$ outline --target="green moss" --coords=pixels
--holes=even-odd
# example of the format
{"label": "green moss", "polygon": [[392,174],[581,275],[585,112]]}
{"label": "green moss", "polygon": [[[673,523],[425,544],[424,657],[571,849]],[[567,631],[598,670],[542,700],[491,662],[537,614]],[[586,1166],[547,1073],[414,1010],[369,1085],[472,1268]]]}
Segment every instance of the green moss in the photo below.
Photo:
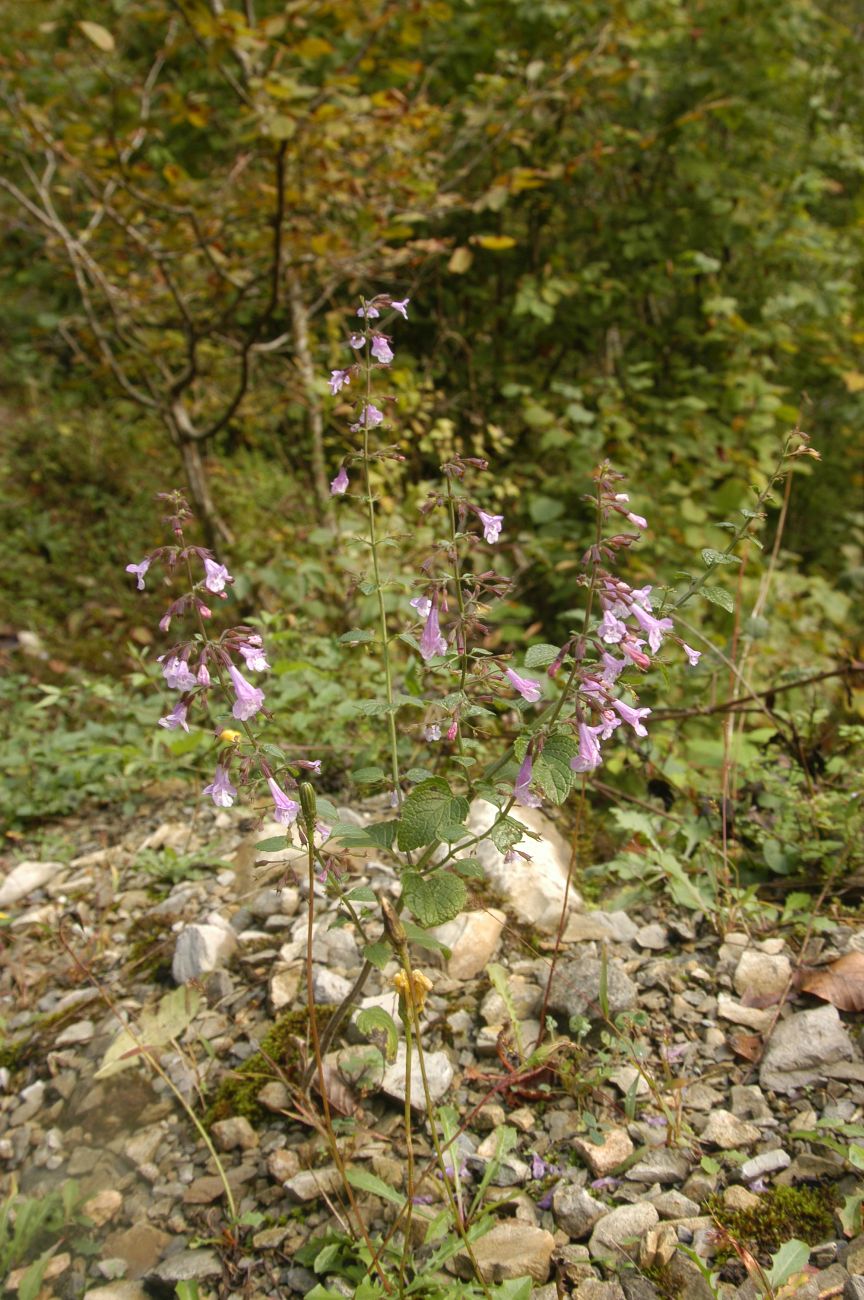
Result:
{"label": "green moss", "polygon": [[[768,1263],[770,1255],[778,1250],[783,1243],[795,1237],[813,1246],[833,1237],[835,1233],[833,1209],[838,1202],[835,1189],[825,1186],[803,1187],[779,1185],[760,1197],[760,1204],[752,1209],[729,1209],[717,1195],[707,1198],[704,1208],[735,1241],[749,1250],[762,1263]],[[728,1259],[734,1255],[732,1248],[720,1245],[718,1260]]]}
{"label": "green moss", "polygon": [[[261,1040],[259,1049],[240,1066],[222,1079],[210,1105],[205,1113],[203,1122],[208,1129],[214,1122],[234,1116],[245,1117],[254,1127],[272,1117],[271,1113],[257,1101],[257,1095],[263,1086],[287,1075],[289,1079],[298,1077],[305,1058],[296,1039],[306,1041],[309,1011],[305,1008],[289,1011],[277,1019]],[[315,1007],[320,1033],[336,1008],[331,1004]]]}

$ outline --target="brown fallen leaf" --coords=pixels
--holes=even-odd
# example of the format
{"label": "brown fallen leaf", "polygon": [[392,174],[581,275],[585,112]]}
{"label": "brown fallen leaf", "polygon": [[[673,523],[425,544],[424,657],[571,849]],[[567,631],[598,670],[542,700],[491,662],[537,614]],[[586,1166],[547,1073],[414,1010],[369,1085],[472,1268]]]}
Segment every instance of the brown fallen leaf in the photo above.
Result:
{"label": "brown fallen leaf", "polygon": [[757,1034],[748,1034],[741,1032],[735,1032],[729,1035],[729,1044],[735,1054],[754,1063],[761,1058],[763,1045],[761,1037]]}
{"label": "brown fallen leaf", "polygon": [[851,951],[827,967],[802,970],[797,984],[800,989],[832,1004],[839,1010],[850,1011],[864,1011],[864,952]]}

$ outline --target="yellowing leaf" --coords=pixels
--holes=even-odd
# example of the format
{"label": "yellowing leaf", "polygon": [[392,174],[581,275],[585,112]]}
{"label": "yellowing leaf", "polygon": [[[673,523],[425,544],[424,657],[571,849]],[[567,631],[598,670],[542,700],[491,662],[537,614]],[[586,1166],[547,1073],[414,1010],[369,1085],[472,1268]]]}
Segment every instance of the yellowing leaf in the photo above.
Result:
{"label": "yellowing leaf", "polygon": [[100,50],[107,53],[112,52],[115,48],[115,42],[112,34],[103,25],[87,20],[79,20],[76,25],[86,38]]}
{"label": "yellowing leaf", "polygon": [[504,235],[482,235],[472,237],[472,241],[481,247],[490,251],[504,251],[513,248],[516,244],[516,240],[512,237]]}
{"label": "yellowing leaf", "polygon": [[842,377],[848,392],[855,393],[864,390],[864,373],[857,371],[850,371],[844,373]]}
{"label": "yellowing leaf", "polygon": [[473,254],[469,248],[463,246],[455,249],[450,258],[448,264],[448,270],[454,274],[463,274],[468,271],[473,261]]}
{"label": "yellowing leaf", "polygon": [[302,59],[307,59],[311,60],[325,56],[333,52],[333,46],[326,40],[317,36],[310,36],[303,39],[295,48],[294,52]]}

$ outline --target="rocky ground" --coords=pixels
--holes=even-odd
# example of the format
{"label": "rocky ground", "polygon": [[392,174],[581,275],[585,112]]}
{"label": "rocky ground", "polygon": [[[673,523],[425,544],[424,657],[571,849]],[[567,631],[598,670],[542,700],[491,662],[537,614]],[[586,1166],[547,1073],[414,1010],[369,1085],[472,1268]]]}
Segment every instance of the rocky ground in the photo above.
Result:
{"label": "rocky ground", "polygon": [[[702,1270],[716,1272],[715,1293],[730,1298],[762,1294],[740,1261],[749,1249],[764,1262],[791,1236],[812,1246],[805,1275],[783,1296],[864,1298],[864,1242],[857,1203],[864,1163],[862,1016],[792,989],[800,954],[794,935],[753,935],[740,923],[725,932],[693,913],[586,910],[575,896],[547,1006],[563,1035],[574,1015],[582,1035],[558,1052],[555,1076],[523,1072],[503,1048],[508,1011],[486,968],[493,960],[503,968],[523,1045],[537,1038],[561,898],[566,847],[549,822],[532,812],[532,861],[506,865],[489,845],[485,863],[493,894],[474,897],[472,911],[443,929],[450,960],[419,950],[415,962],[434,982],[423,1020],[432,1093],[469,1121],[455,1148],[463,1187],[477,1187],[507,1126],[514,1136],[486,1191],[498,1222],[474,1249],[489,1281],[531,1274],[538,1300],[568,1295],[588,1300],[712,1297]],[[316,1278],[300,1248],[343,1218],[344,1198],[309,1105],[293,1086],[306,1035],[303,1007],[306,907],[304,873],[294,853],[256,855],[254,844],[281,828],[256,825],[243,810],[201,809],[175,800],[146,817],[82,819],[63,826],[56,861],[18,850],[0,889],[5,922],[0,991],[3,1026],[0,1149],[4,1188],[41,1201],[74,1179],[84,1220],[58,1230],[41,1294],[111,1300],[173,1295],[177,1281],[196,1279],[201,1296],[302,1297],[319,1281],[351,1296],[343,1278]],[[398,1189],[405,1187],[404,1052],[385,1070],[353,1022],[328,1058],[330,1089],[344,1159]],[[316,884],[315,997],[320,1004],[339,1000],[363,963],[352,930],[328,927],[334,906]],[[95,1078],[124,1021],[140,1026],[167,1076],[207,1125],[245,1225],[228,1230],[224,1189],[211,1155],[165,1080],[133,1058]],[[829,969],[843,954],[864,953],[864,931],[846,923],[810,940],[806,962]],[[350,882],[393,891],[396,881],[385,863],[352,860]],[[374,973],[363,998],[395,1012],[394,968]],[[417,1215],[431,1215],[442,1200],[442,1183],[430,1175],[420,1181]],[[393,1216],[387,1201],[357,1193],[373,1232]],[[415,1140],[420,1164],[430,1149],[419,1108]],[[5,1287],[14,1291],[21,1272],[11,1269]],[[176,1017],[160,1042],[166,1008]],[[115,1056],[141,1042],[127,1036]]]}

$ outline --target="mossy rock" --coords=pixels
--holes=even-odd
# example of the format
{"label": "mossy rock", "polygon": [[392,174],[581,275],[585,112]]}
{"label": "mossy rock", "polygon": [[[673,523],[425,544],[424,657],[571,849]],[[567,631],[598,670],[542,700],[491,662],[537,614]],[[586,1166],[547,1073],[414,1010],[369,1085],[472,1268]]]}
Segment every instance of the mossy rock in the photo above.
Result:
{"label": "mossy rock", "polygon": [[[202,1120],[208,1129],[214,1122],[235,1116],[246,1118],[255,1127],[272,1118],[272,1113],[257,1101],[257,1096],[264,1084],[285,1078],[298,1079],[304,1064],[304,1058],[296,1040],[307,1038],[308,1011],[305,1007],[287,1012],[277,1019],[261,1040],[259,1050],[222,1079]],[[315,1006],[320,1034],[337,1008],[332,1003]]]}
{"label": "mossy rock", "polygon": [[[787,1241],[794,1238],[813,1246],[835,1237],[834,1208],[839,1203],[835,1188],[828,1186],[803,1187],[778,1185],[760,1196],[760,1204],[750,1209],[732,1209],[724,1204],[720,1196],[710,1196],[703,1207],[730,1237],[749,1251],[764,1265],[770,1263],[770,1257]],[[721,1242],[717,1254],[719,1262],[735,1257],[735,1251]]]}

